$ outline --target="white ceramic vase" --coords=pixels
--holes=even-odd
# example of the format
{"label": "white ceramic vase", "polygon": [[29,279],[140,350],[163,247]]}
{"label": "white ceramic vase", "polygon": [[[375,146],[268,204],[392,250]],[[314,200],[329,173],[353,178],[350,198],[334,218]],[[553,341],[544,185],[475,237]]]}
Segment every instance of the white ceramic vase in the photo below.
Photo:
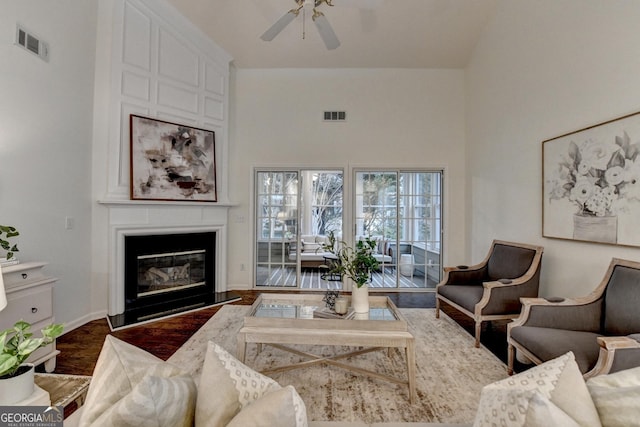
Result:
{"label": "white ceramic vase", "polygon": [[358,288],[354,281],[352,288],[352,306],[356,314],[357,313],[369,313],[369,298],[368,285],[366,284]]}
{"label": "white ceramic vase", "polygon": [[23,364],[30,367],[30,369],[20,375],[4,379],[0,379],[0,405],[10,405],[25,399],[32,395],[34,391],[34,364]]}

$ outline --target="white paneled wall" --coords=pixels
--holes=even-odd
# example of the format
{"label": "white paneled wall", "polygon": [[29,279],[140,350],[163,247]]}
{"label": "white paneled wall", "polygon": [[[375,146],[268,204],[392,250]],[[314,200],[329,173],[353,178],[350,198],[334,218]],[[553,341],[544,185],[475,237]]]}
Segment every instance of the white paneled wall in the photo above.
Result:
{"label": "white paneled wall", "polygon": [[[228,209],[232,206],[228,192],[228,142],[229,66],[231,57],[198,30],[164,0],[103,0],[111,3],[112,8],[101,7],[101,17],[106,24],[99,32],[98,43],[110,47],[110,56],[98,59],[109,65],[109,73],[97,73],[97,88],[108,87],[104,92],[98,91],[97,103],[108,109],[107,136],[97,134],[94,152],[105,153],[106,159],[94,160],[94,179],[96,183],[104,182],[104,194],[99,193],[100,207],[94,214],[94,253],[98,254],[93,269],[107,273],[94,283],[95,294],[104,295],[104,288],[108,289],[108,307],[104,307],[112,316],[124,310],[123,242],[126,235],[182,233],[216,231],[216,290],[220,292],[227,290],[227,249]],[[214,203],[187,201],[130,201],[130,114],[138,115],[215,131],[216,180],[218,201]]]}
{"label": "white paneled wall", "polygon": [[227,185],[228,131],[228,84],[230,56],[199,32],[163,1],[153,0],[122,0],[116,2],[114,8],[111,71],[111,111],[109,147],[109,181],[105,201],[124,200],[129,199],[129,114],[136,114],[172,122],[204,128],[215,131],[217,168],[218,198],[223,203],[228,201]]}

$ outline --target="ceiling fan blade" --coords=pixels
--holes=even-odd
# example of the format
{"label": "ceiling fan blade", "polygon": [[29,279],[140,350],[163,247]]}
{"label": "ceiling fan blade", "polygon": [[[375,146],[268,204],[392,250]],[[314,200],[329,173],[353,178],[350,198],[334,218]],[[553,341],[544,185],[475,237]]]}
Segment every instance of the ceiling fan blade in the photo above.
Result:
{"label": "ceiling fan blade", "polygon": [[331,50],[335,49],[340,46],[340,42],[337,37],[331,26],[325,16],[320,12],[315,11],[313,16],[313,20],[324,43],[327,49]]}
{"label": "ceiling fan blade", "polygon": [[293,21],[298,14],[300,10],[292,9],[284,15],[269,28],[260,38],[265,41],[270,41],[274,39],[285,27]]}

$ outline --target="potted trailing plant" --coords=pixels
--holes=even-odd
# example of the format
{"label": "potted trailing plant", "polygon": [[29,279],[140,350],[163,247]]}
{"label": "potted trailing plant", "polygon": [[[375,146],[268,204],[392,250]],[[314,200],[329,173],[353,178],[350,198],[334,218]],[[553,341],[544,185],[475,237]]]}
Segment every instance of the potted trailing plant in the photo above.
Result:
{"label": "potted trailing plant", "polygon": [[42,337],[34,339],[29,322],[21,320],[14,324],[13,328],[5,330],[0,333],[0,403],[5,404],[14,403],[24,399],[33,393],[34,377],[34,366],[25,362],[30,355],[38,349],[52,343],[63,332],[63,324],[52,324],[42,329]]}
{"label": "potted trailing plant", "polygon": [[370,280],[371,275],[371,271],[378,268],[379,263],[374,256],[376,241],[367,236],[364,240],[358,240],[353,247],[348,246],[345,242],[337,242],[333,232],[329,232],[328,241],[324,246],[324,249],[334,254],[337,257],[330,267],[330,273],[346,277],[352,281],[355,287],[352,287],[352,305],[356,313],[363,313],[369,311],[368,298],[368,288],[367,284]]}
{"label": "potted trailing plant", "polygon": [[6,251],[6,259],[9,260],[13,257],[14,253],[20,251],[15,243],[12,246],[8,239],[15,237],[19,235],[19,233],[16,228],[12,226],[8,226],[0,225],[0,247]]}

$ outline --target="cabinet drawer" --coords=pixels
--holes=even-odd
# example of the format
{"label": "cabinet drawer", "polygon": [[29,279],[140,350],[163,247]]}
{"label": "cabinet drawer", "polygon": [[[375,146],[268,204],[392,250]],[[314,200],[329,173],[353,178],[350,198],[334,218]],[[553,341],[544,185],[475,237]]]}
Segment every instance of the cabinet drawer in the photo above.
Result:
{"label": "cabinet drawer", "polygon": [[7,295],[8,306],[0,313],[0,328],[3,330],[12,327],[15,322],[22,319],[32,324],[51,318],[53,316],[52,303],[52,286],[44,286],[15,292]]}
{"label": "cabinet drawer", "polygon": [[46,263],[38,262],[29,262],[25,263],[22,263],[2,268],[2,271],[5,288],[7,289],[39,281],[46,278],[42,267],[46,265]]}

